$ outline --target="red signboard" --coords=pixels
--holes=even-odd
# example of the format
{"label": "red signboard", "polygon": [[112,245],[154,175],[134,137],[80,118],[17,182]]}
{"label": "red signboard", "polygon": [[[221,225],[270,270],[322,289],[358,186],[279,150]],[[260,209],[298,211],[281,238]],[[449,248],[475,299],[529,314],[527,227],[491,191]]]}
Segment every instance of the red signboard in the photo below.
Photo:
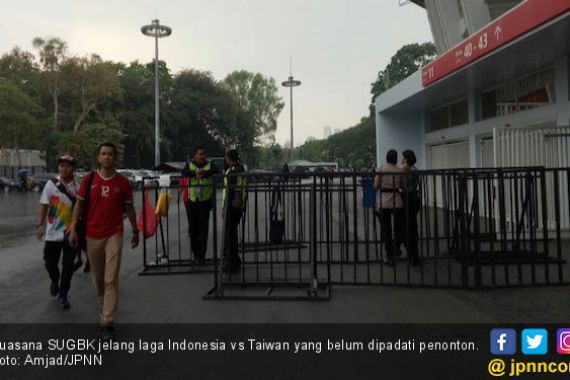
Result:
{"label": "red signboard", "polygon": [[442,78],[488,54],[500,47],[534,29],[552,19],[570,10],[570,0],[526,0],[497,19],[481,30],[447,52],[431,63],[422,68],[422,83],[424,87]]}

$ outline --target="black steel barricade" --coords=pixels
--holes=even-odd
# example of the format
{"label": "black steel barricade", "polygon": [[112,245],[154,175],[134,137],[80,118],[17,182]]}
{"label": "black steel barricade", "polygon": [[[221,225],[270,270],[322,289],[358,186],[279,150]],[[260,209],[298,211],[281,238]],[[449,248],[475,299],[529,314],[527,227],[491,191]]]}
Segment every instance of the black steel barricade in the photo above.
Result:
{"label": "black steel barricade", "polygon": [[[184,193],[193,186],[179,184],[177,176],[170,179],[148,178],[143,179],[144,186],[141,192],[142,207],[139,211],[142,224],[141,232],[143,251],[143,270],[138,274],[145,275],[186,274],[199,273],[213,273],[218,261],[218,238],[220,227],[218,210],[219,206],[218,193],[218,186],[212,186],[212,195],[211,210],[209,220],[209,230],[206,255],[204,261],[197,261],[193,255],[190,239],[190,228],[191,222],[188,209],[189,205]],[[167,194],[169,198],[168,212],[163,216],[156,215],[155,210],[161,193]],[[151,225],[156,220],[155,232],[152,236],[145,238],[145,227],[150,221]],[[151,206],[152,212],[148,213],[146,208],[147,196]]]}
{"label": "black steel barricade", "polygon": [[[204,299],[268,299],[291,300],[330,300],[330,272],[317,259],[317,228],[316,211],[317,185],[316,178],[290,174],[282,175],[269,174],[267,175],[243,175],[247,184],[233,187],[241,195],[245,193],[239,228],[239,246],[238,250],[241,263],[236,271],[228,271],[224,268],[226,260],[222,259],[217,269],[214,286]],[[230,253],[229,235],[226,230],[229,226],[231,206],[224,202],[224,229],[222,235],[220,258],[227,257]]]}
{"label": "black steel barricade", "polygon": [[[231,217],[222,195],[224,188],[221,179],[214,184],[214,203],[207,264],[197,267],[191,260],[188,238],[184,231],[188,222],[181,211],[179,186],[172,186],[172,208],[155,235],[144,246],[145,273],[193,273],[204,270],[213,273],[214,284],[204,299],[291,299],[330,300],[331,286],[339,285],[431,287],[475,289],[525,286],[568,285],[570,248],[570,169],[520,168],[436,170],[401,173],[323,173],[306,175],[286,173],[244,174],[245,184],[229,186],[229,191],[238,190],[243,199],[237,230],[239,267],[228,271],[224,259],[230,253],[227,228]],[[395,188],[382,188],[382,183],[396,183],[413,183]],[[156,199],[160,190],[158,186],[144,191]],[[162,255],[168,256],[168,261],[160,262]]]}

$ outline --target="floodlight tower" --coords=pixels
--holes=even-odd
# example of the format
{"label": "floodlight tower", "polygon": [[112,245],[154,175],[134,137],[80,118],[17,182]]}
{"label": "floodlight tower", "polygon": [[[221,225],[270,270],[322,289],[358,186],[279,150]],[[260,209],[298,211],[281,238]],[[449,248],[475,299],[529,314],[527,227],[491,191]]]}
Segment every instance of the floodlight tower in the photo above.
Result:
{"label": "floodlight tower", "polygon": [[293,88],[301,85],[301,81],[295,80],[292,73],[292,62],[290,68],[290,75],[287,81],[284,81],[281,85],[290,89],[290,139],[291,143],[290,152],[290,161],[294,160],[293,159],[294,140],[293,127],[294,124],[293,119]]}
{"label": "floodlight tower", "polygon": [[144,35],[155,38],[155,167],[161,164],[160,152],[160,121],[159,98],[160,97],[159,90],[159,70],[158,39],[170,36],[172,32],[171,28],[165,25],[161,25],[158,19],[154,19],[150,25],[146,25],[141,28],[141,31]]}

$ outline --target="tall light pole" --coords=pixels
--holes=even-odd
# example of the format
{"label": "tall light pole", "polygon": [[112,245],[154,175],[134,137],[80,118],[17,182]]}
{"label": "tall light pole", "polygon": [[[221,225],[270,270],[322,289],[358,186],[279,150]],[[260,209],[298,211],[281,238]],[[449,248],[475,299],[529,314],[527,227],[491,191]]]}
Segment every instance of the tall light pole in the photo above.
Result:
{"label": "tall light pole", "polygon": [[158,39],[161,38],[171,36],[172,30],[169,26],[160,25],[158,18],[157,20],[152,20],[152,24],[143,26],[140,31],[145,35],[155,38],[155,167],[161,164],[160,152],[160,121],[159,98],[160,97],[159,90],[159,72],[158,49]]}
{"label": "tall light pole", "polygon": [[294,126],[293,117],[293,88],[301,85],[301,81],[295,80],[292,74],[292,64],[291,66],[290,76],[287,81],[283,82],[282,85],[290,89],[290,139],[291,143],[290,152],[290,161],[294,160],[293,159],[294,139],[293,132],[293,124]]}

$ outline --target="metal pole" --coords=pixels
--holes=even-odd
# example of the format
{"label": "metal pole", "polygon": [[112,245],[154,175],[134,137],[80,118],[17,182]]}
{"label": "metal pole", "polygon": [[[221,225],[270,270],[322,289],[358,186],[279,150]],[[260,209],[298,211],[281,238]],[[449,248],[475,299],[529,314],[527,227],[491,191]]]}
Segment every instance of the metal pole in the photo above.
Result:
{"label": "metal pole", "polygon": [[293,159],[294,140],[293,131],[293,127],[294,129],[293,122],[293,87],[290,87],[290,138],[291,142],[290,153],[290,160],[292,163]]}
{"label": "metal pole", "polygon": [[290,136],[290,159],[292,162],[293,158],[294,141],[293,128],[293,87],[301,86],[301,81],[295,80],[292,74],[292,69],[291,73],[287,81],[283,82],[282,86],[290,88],[290,123],[291,127]]}
{"label": "metal pole", "polygon": [[159,166],[161,162],[160,155],[160,129],[159,125],[160,121],[159,98],[159,74],[158,51],[158,34],[156,34],[155,39],[155,166]]}
{"label": "metal pole", "polygon": [[160,116],[159,103],[160,99],[159,88],[159,84],[158,39],[161,38],[167,37],[172,34],[172,29],[165,25],[161,25],[158,19],[155,19],[150,25],[146,25],[141,28],[141,31],[144,35],[155,38],[155,153],[155,167],[161,164],[160,150]]}

